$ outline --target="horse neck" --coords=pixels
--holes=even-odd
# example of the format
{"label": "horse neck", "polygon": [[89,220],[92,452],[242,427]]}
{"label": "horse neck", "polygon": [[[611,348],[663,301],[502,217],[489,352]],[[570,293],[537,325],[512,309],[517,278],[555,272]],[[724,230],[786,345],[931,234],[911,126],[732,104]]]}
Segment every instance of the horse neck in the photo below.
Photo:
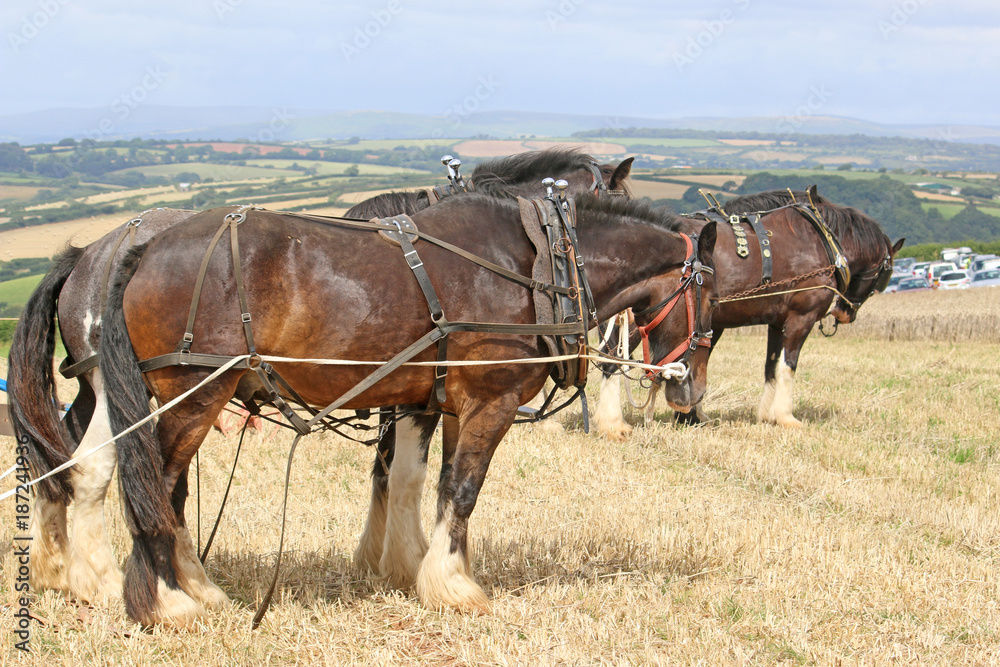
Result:
{"label": "horse neck", "polygon": [[682,236],[653,225],[645,224],[618,224],[580,230],[581,252],[585,260],[590,283],[599,312],[603,316],[619,312],[640,302],[649,295],[648,279],[666,272],[683,264],[687,257],[687,246]]}
{"label": "horse neck", "polygon": [[888,252],[891,245],[887,236],[881,235],[876,244],[860,242],[859,235],[849,232],[837,235],[844,253],[847,258],[849,267],[852,272],[856,272],[868,270],[876,266],[882,262]]}

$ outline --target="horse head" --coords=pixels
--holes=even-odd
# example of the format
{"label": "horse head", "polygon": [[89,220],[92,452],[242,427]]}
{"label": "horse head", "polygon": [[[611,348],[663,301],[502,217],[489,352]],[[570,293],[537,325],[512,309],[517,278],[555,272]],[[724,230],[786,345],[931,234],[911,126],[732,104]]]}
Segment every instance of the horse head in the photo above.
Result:
{"label": "horse head", "polygon": [[650,280],[650,306],[634,312],[635,321],[643,340],[644,362],[662,366],[678,362],[686,366],[686,372],[678,377],[659,372],[651,375],[653,381],[662,386],[667,401],[673,409],[685,411],[702,400],[707,384],[706,371],[712,335],[711,324],[712,311],[718,302],[713,256],[717,235],[716,222],[709,222],[696,234],[684,237],[689,245],[688,257],[681,268]]}
{"label": "horse head", "polygon": [[542,151],[529,152],[485,161],[476,166],[470,178],[473,187],[476,192],[513,198],[518,196],[530,199],[545,196],[545,191],[540,182],[547,177],[560,178],[568,182],[567,193],[572,194],[592,193],[599,197],[610,195],[630,195],[627,182],[634,158],[627,158],[617,165],[603,164],[577,149],[549,149]]}
{"label": "horse head", "polygon": [[904,244],[905,238],[901,238],[892,246],[886,237],[885,242],[885,254],[878,260],[866,262],[865,266],[860,267],[852,272],[851,280],[843,297],[838,297],[834,304],[831,313],[839,323],[849,324],[854,321],[862,304],[876,292],[880,292],[885,289],[892,274],[893,259]]}

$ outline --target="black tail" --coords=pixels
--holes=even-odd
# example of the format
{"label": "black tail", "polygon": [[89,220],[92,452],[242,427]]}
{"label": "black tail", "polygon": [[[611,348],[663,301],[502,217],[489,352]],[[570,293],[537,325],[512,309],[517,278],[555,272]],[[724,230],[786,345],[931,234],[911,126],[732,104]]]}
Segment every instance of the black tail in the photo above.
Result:
{"label": "black tail", "polygon": [[[53,369],[56,329],[55,315],[59,293],[85,249],[69,247],[54,258],[53,265],[28,300],[14,334],[9,354],[8,387],[11,421],[19,443],[27,446],[29,462],[36,477],[43,475],[69,460],[72,450],[70,436],[60,419]],[[69,470],[39,482],[36,488],[45,497],[55,502],[68,503],[72,497]]]}
{"label": "black tail", "polygon": [[[134,538],[133,552],[125,568],[126,577],[125,596],[126,610],[133,619],[148,619],[156,602],[156,559],[150,549],[158,553],[172,553],[176,518],[163,479],[163,458],[152,422],[146,424],[117,440],[120,488],[125,517]],[[108,407],[108,415],[112,432],[117,434],[149,416],[149,395],[128,334],[122,308],[124,291],[139,264],[145,245],[139,245],[128,252],[109,290],[107,308],[103,316],[100,346],[102,372]]]}

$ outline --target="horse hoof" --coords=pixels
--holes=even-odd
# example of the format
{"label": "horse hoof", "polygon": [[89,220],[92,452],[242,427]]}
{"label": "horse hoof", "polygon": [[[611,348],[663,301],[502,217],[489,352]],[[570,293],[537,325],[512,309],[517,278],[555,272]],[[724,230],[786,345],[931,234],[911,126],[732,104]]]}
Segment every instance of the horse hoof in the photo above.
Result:
{"label": "horse hoof", "polygon": [[623,422],[619,425],[607,427],[600,430],[600,434],[613,441],[618,442],[623,442],[632,433],[633,429],[631,425]]}
{"label": "horse hoof", "polygon": [[679,425],[691,426],[701,424],[702,420],[693,408],[689,413],[677,412],[674,413],[674,422]]}
{"label": "horse hoof", "polygon": [[776,420],[776,423],[780,426],[787,428],[801,428],[803,425],[801,421],[792,416],[788,416],[784,417],[781,417]]}
{"label": "horse hoof", "polygon": [[121,599],[123,594],[123,582],[121,570],[110,568],[99,574],[84,563],[71,565],[68,575],[68,585],[69,593],[76,599],[87,604],[104,605]]}
{"label": "horse hoof", "polygon": [[152,614],[151,622],[143,622],[144,626],[158,624],[183,629],[193,629],[198,621],[206,615],[205,608],[181,590],[169,588],[161,579],[158,584],[158,600],[157,605]]}

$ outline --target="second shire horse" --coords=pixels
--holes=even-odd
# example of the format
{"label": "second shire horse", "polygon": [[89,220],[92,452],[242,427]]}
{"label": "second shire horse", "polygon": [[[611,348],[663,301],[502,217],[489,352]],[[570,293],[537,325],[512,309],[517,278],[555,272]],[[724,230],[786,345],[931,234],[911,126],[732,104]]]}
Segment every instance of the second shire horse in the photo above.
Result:
{"label": "second shire horse", "polygon": [[[532,288],[509,275],[530,276],[537,252],[523,229],[518,202],[475,194],[453,196],[410,217],[421,235],[412,253],[379,237],[374,225],[253,210],[212,209],[165,231],[126,258],[109,296],[100,345],[111,429],[117,434],[148,416],[150,396],[163,406],[191,389],[197,392],[161,414],[154,429],[148,422],[117,440],[124,511],[134,541],[125,571],[124,594],[128,615],[142,623],[190,624],[209,605],[225,600],[198,565],[184,524],[185,472],[218,414],[232,397],[249,398],[261,390],[264,363],[308,405],[359,409],[390,405],[416,406],[399,428],[388,490],[404,494],[389,505],[383,545],[397,556],[386,560],[392,581],[415,584],[420,601],[433,608],[484,609],[489,601],[473,577],[468,540],[469,521],[495,449],[512,424],[518,407],[539,391],[552,368],[547,347],[538,333],[519,333],[538,322]],[[577,200],[578,255],[584,260],[597,316],[607,317],[626,308],[646,309],[683,285],[698,291],[697,310],[677,309],[663,317],[651,342],[656,355],[704,336],[715,296],[712,256],[716,229],[710,222],[695,239],[678,233],[675,219],[639,203],[584,196]],[[429,546],[424,541],[415,499],[405,494],[422,475],[430,439],[441,413],[455,418],[445,431],[436,523]],[[422,340],[433,340],[442,322],[497,323],[488,327],[448,333],[447,362],[478,362],[448,368],[442,396],[436,389],[436,351],[429,347],[411,358],[427,365],[402,365],[372,384],[371,372]],[[664,385],[672,402],[697,403],[704,385],[691,373]],[[197,364],[206,359],[244,359],[199,388],[214,369]],[[187,365],[139,365],[179,350],[190,355]],[[357,360],[371,365],[326,365],[301,359]],[[191,307],[203,259],[206,267],[197,308]],[[214,254],[205,255],[213,240],[222,240]]]}
{"label": "second shire horse", "polygon": [[[695,351],[691,365],[703,374],[711,354],[726,329],[756,325],[767,325],[767,354],[764,367],[764,388],[758,408],[758,421],[793,427],[801,424],[793,413],[793,387],[801,350],[814,326],[829,312],[841,323],[853,322],[862,304],[891,276],[893,258],[905,240],[891,241],[874,219],[855,208],[837,205],[822,197],[813,188],[808,192],[779,190],[735,197],[713,213],[729,224],[720,221],[715,257],[718,274],[719,307],[712,312],[712,346]],[[632,430],[622,417],[619,394],[619,374],[612,374],[612,368],[605,366],[595,421],[599,431],[616,439]],[[808,220],[814,211],[838,241],[851,277],[846,285],[839,284],[822,233]],[[670,405],[678,411],[678,421],[695,424],[706,419],[700,403],[692,407]],[[686,217],[681,229],[695,233],[709,218],[701,213]],[[654,385],[647,406],[647,419],[651,419],[657,393]],[[758,243],[758,230],[766,234],[765,245]],[[765,251],[771,267],[765,268]]]}

